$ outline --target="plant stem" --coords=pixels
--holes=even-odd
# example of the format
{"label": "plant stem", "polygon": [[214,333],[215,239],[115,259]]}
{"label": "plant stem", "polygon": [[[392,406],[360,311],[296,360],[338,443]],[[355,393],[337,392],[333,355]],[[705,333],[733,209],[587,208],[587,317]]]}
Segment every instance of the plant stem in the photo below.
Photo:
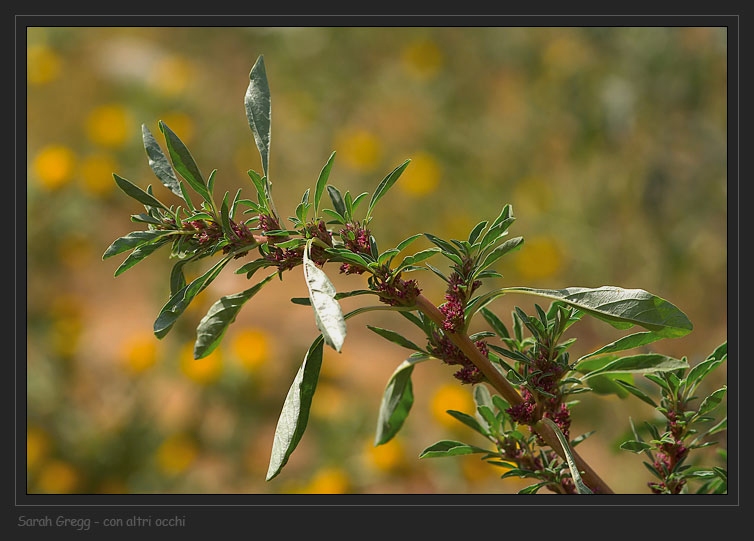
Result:
{"label": "plant stem", "polygon": [[[479,350],[466,333],[459,333],[445,332],[449,338],[469,359],[484,375],[489,383],[511,406],[523,403],[523,398],[504,376]],[[572,448],[570,450],[584,481],[592,490],[596,494],[612,494],[613,492],[610,488]],[[529,428],[541,437],[561,458],[565,459],[565,454],[555,433],[544,423],[539,421]],[[430,300],[421,294],[416,297],[415,302],[417,308],[434,322],[441,329],[444,318],[442,313]]]}

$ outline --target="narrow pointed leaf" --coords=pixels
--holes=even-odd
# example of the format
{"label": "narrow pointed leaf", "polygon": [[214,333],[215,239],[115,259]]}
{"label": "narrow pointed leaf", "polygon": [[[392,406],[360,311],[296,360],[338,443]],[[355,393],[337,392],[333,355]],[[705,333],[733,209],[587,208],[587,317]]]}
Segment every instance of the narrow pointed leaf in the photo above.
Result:
{"label": "narrow pointed leaf", "polygon": [[142,136],[143,142],[148,158],[149,166],[160,181],[177,196],[183,198],[183,194],[172,166],[149,129],[142,123]]}
{"label": "narrow pointed leaf", "polygon": [[461,422],[475,431],[485,436],[489,436],[489,431],[481,425],[477,419],[465,413],[459,411],[453,410],[447,410],[446,412],[451,416]]}
{"label": "narrow pointed leaf", "polygon": [[312,262],[308,254],[309,250],[307,246],[303,254],[303,266],[304,274],[314,312],[316,324],[323,336],[326,343],[340,353],[346,334],[346,325],[340,305],[335,299],[336,291],[326,274]]}
{"label": "narrow pointed leaf", "polygon": [[276,427],[266,480],[269,481],[278,475],[303,436],[308,420],[311,404],[317,385],[323,357],[323,338],[320,334],[308,350],[303,363],[297,373],[287,395]]}
{"label": "narrow pointed leaf", "polygon": [[322,195],[326,187],[330,172],[332,168],[335,155],[333,151],[321,171],[315,186],[314,201],[314,208],[315,218],[318,217],[319,207]]}
{"label": "narrow pointed leaf", "polygon": [[238,293],[222,297],[212,305],[197,327],[197,337],[194,349],[194,359],[200,359],[207,356],[217,347],[228,328],[235,320],[242,307],[250,299],[277,274],[273,273],[254,286]]}
{"label": "narrow pointed leaf", "polygon": [[723,398],[727,391],[727,386],[723,386],[723,387],[715,391],[703,400],[703,401],[699,408],[698,413],[701,416],[713,410],[721,403]]}
{"label": "narrow pointed leaf", "polygon": [[486,449],[456,441],[450,440],[442,440],[425,449],[419,456],[419,458],[430,458],[456,456],[481,453],[486,454],[491,452]]}
{"label": "narrow pointed leaf", "polygon": [[549,425],[556,435],[563,449],[566,460],[570,470],[572,479],[577,490],[578,494],[594,494],[584,483],[581,478],[580,473],[572,455],[569,443],[560,429],[552,420],[544,416],[542,420]]}
{"label": "narrow pointed leaf", "polygon": [[172,296],[162,308],[153,326],[154,334],[159,338],[164,337],[169,331],[177,319],[182,314],[193,299],[214,280],[224,267],[231,259],[227,257],[218,262],[203,274],[182,288]]}
{"label": "narrow pointed leaf", "polygon": [[113,256],[138,247],[146,244],[150,244],[157,241],[162,238],[176,233],[174,231],[164,230],[148,230],[146,231],[135,231],[117,239],[107,248],[102,257],[103,260]]}
{"label": "narrow pointed leaf", "polygon": [[524,287],[503,288],[497,293],[508,293],[515,292],[546,297],[562,301],[614,326],[623,330],[637,324],[666,338],[684,336],[693,330],[693,326],[685,314],[671,303],[657,296],[640,289],[625,289],[613,286],[603,286],[598,288],[588,288],[574,287],[558,290],[535,289]]}
{"label": "narrow pointed leaf", "polygon": [[398,333],[390,330],[369,325],[366,326],[368,328],[377,334],[390,341],[405,348],[415,350],[419,352],[423,352],[423,349],[411,341],[407,339]]}
{"label": "narrow pointed leaf", "polygon": [[656,408],[658,406],[651,397],[645,393],[640,389],[622,380],[617,379],[614,380],[616,384],[622,387],[632,394],[651,406]]}
{"label": "narrow pointed leaf", "polygon": [[409,164],[411,160],[407,160],[397,167],[381,181],[372,196],[370,200],[367,212],[367,217],[371,216],[372,211],[376,204],[394,184]]}
{"label": "narrow pointed leaf", "polygon": [[346,206],[343,200],[342,194],[340,192],[335,186],[328,185],[327,190],[334,207],[337,214],[341,216],[346,220],[351,218],[348,214]]}
{"label": "narrow pointed leaf", "polygon": [[409,413],[414,399],[411,377],[415,364],[427,360],[430,356],[420,355],[412,355],[398,366],[389,379],[383,394],[380,405],[374,445],[381,445],[389,441],[398,433]]}
{"label": "narrow pointed leaf", "polygon": [[496,248],[486,256],[483,262],[479,268],[479,271],[483,270],[492,265],[496,261],[505,255],[516,250],[520,249],[524,241],[523,237],[517,237],[508,240]]}
{"label": "narrow pointed leaf", "polygon": [[118,175],[113,173],[114,179],[118,187],[128,195],[146,206],[161,208],[165,210],[169,210],[166,206],[154,197],[126,179]]}
{"label": "narrow pointed leaf", "polygon": [[165,138],[171,160],[175,169],[205,201],[211,202],[206,182],[189,150],[181,140],[164,122],[160,121],[159,127]]}
{"label": "narrow pointed leaf", "polygon": [[260,55],[251,70],[249,77],[250,82],[246,91],[244,102],[248,123],[254,136],[256,145],[260,154],[264,175],[268,176],[268,168],[271,132],[271,101],[263,55]]}
{"label": "narrow pointed leaf", "polygon": [[170,237],[164,236],[153,242],[143,244],[135,248],[116,270],[114,275],[118,276],[145,258],[170,241]]}
{"label": "narrow pointed leaf", "polygon": [[[688,363],[684,361],[660,354],[640,354],[631,356],[622,357],[615,360],[598,369],[589,372],[582,377],[582,381],[598,375],[621,373],[644,373],[665,372],[688,368]],[[575,369],[578,370],[580,365],[576,365]]]}
{"label": "narrow pointed leaf", "polygon": [[611,343],[606,345],[595,351],[581,357],[579,361],[595,356],[631,349],[657,341],[664,337],[661,335],[650,331],[632,334],[621,338]]}
{"label": "narrow pointed leaf", "polygon": [[481,308],[481,312],[483,317],[487,321],[498,336],[502,338],[509,338],[510,336],[508,329],[499,317],[488,309],[486,308]]}

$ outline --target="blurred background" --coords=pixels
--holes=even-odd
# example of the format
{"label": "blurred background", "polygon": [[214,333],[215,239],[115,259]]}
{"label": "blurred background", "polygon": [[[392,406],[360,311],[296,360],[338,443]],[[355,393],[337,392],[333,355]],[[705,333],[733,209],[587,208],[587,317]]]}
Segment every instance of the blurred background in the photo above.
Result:
{"label": "blurred background", "polygon": [[[299,268],[272,282],[244,307],[217,350],[202,361],[191,358],[197,323],[216,299],[252,285],[229,268],[193,303],[164,340],[155,339],[151,326],[169,294],[169,250],[161,250],[118,277],[112,276],[124,257],[101,258],[115,238],[144,227],[128,219],[144,208],[115,187],[113,172],[154,193],[168,205],[178,202],[149,169],[139,127],[145,123],[165,149],[157,122],[162,120],[187,144],[204,175],[217,168],[216,192],[255,196],[246,171],[263,169],[242,105],[250,70],[259,55],[264,55],[272,102],[270,173],[276,206],[283,216],[291,216],[305,189],[312,188],[332,150],[337,153],[329,181],[343,191],[372,193],[382,178],[406,159],[413,160],[396,185],[378,204],[371,228],[383,250],[420,231],[464,240],[477,221],[494,218],[508,202],[517,218],[509,234],[526,238],[522,249],[496,264],[504,277],[484,287],[525,286],[548,288],[615,286],[644,289],[676,304],[696,327],[687,337],[651,343],[649,350],[698,363],[727,339],[727,101],[727,29],[712,27],[394,27],[113,27],[27,27],[27,493],[514,493],[530,482],[499,478],[503,472],[478,457],[418,459],[423,449],[444,438],[485,446],[485,441],[444,412],[453,408],[473,415],[472,389],[452,378],[453,368],[436,361],[418,364],[413,375],[415,403],[401,433],[387,445],[373,447],[379,404],[388,378],[409,352],[367,330],[366,324],[397,330],[414,340],[422,339],[396,314],[367,314],[350,320],[342,354],[327,348],[307,431],[279,477],[265,482],[275,426],[288,389],[317,331],[310,309],[289,302],[307,293]],[[643,456],[617,449],[630,435],[629,417],[638,422],[656,418],[652,408],[637,399],[587,394],[572,408],[572,436],[596,430],[577,450],[617,493],[648,493]],[[571,329],[573,359],[623,335],[605,324],[584,320]],[[514,305],[529,311],[547,299],[510,295],[490,305],[508,325]],[[431,273],[416,274],[425,295],[441,304],[445,285]],[[334,265],[328,273],[340,291],[364,287],[364,277],[338,275]],[[707,393],[727,383],[725,364],[704,383]],[[341,301],[345,311],[360,305],[358,298]],[[713,451],[705,463],[720,466]],[[486,330],[481,317],[471,330]],[[422,238],[411,247],[430,247]]]}

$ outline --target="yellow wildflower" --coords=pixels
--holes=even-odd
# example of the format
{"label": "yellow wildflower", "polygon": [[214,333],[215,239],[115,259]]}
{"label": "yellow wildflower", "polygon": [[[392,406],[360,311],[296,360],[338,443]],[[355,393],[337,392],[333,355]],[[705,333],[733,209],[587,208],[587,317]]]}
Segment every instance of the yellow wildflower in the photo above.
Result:
{"label": "yellow wildflower", "polygon": [[184,345],[180,354],[180,363],[181,369],[185,375],[194,381],[201,384],[208,384],[217,380],[221,374],[222,370],[222,358],[219,347],[207,356],[201,359],[194,359],[193,353],[194,349],[194,342],[189,342]]}
{"label": "yellow wildflower", "polygon": [[72,179],[76,164],[76,157],[73,151],[64,145],[52,144],[41,149],[36,155],[33,161],[32,166],[40,185],[47,190],[55,190],[66,184]]}
{"label": "yellow wildflower", "polygon": [[119,104],[105,104],[94,108],[89,114],[86,120],[86,133],[90,141],[100,146],[108,148],[115,148],[122,147],[133,133],[133,121],[130,113],[126,108]]}

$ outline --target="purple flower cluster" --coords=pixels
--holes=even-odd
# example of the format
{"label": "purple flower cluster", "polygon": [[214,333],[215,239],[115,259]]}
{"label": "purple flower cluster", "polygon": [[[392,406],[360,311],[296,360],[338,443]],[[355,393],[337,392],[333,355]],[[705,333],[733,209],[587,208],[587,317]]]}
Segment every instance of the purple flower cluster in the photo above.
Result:
{"label": "purple flower cluster", "polygon": [[200,245],[216,242],[223,234],[220,225],[213,221],[195,220],[190,222],[188,224],[196,230],[194,237]]}
{"label": "purple flower cluster", "polygon": [[[654,466],[656,470],[667,477],[669,473],[673,471],[679,463],[685,459],[688,453],[688,449],[682,442],[684,430],[683,424],[678,422],[677,415],[673,410],[666,412],[666,417],[668,421],[668,428],[674,438],[674,442],[666,442],[661,444],[660,449],[655,455]],[[653,493],[669,493],[678,494],[686,483],[685,479],[677,479],[669,484],[662,482],[650,482],[648,485]]]}
{"label": "purple flower cluster", "polygon": [[[465,384],[475,384],[484,381],[484,376],[477,366],[473,364],[469,358],[444,334],[434,333],[427,350],[448,365],[461,365],[460,369],[454,373],[454,377]],[[475,342],[476,346],[485,357],[489,356],[486,342],[480,340]]]}
{"label": "purple flower cluster", "polygon": [[[307,224],[306,229],[307,235],[311,238],[317,238],[332,248],[332,233],[328,231],[325,223],[322,219],[317,223],[311,223]],[[310,253],[310,257],[314,263],[321,267],[326,263],[328,257],[324,248],[316,244],[313,244]]]}
{"label": "purple flower cluster", "polygon": [[399,273],[391,279],[378,279],[374,281],[373,289],[380,294],[380,301],[392,306],[412,306],[415,302],[416,297],[420,294],[421,290],[418,287],[416,280],[405,280],[401,279],[401,273]]}
{"label": "purple flower cluster", "polygon": [[[346,248],[355,253],[360,254],[371,254],[369,238],[371,234],[369,230],[363,227],[358,222],[346,224],[345,228],[340,230],[340,236]],[[343,263],[339,269],[341,273],[350,274],[363,274],[366,269],[359,265],[351,263]]]}
{"label": "purple flower cluster", "polygon": [[445,318],[443,322],[443,329],[448,332],[457,332],[464,329],[465,323],[465,316],[464,312],[467,301],[471,294],[481,285],[481,281],[477,280],[472,283],[470,289],[466,285],[466,280],[457,272],[453,272],[449,278],[445,298],[446,302],[439,307]]}
{"label": "purple flower cluster", "polygon": [[566,404],[562,403],[562,397],[558,383],[564,372],[564,368],[541,353],[535,359],[528,371],[528,388],[524,387],[521,391],[523,402],[510,408],[506,411],[517,423],[531,425],[539,420],[537,415],[538,403],[543,416],[547,417],[556,423],[566,438],[568,438],[571,423],[570,412]]}

